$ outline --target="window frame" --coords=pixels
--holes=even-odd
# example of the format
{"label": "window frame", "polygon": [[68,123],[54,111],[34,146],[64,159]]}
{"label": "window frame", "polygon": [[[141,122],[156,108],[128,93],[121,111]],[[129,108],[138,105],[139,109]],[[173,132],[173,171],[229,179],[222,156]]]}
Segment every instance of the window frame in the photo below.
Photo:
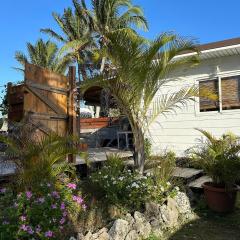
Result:
{"label": "window frame", "polygon": [[220,73],[209,76],[205,78],[198,79],[195,81],[198,87],[199,87],[200,82],[208,81],[216,79],[218,80],[218,85],[219,97],[218,102],[219,100],[219,110],[213,111],[200,112],[200,98],[198,97],[195,98],[195,111],[197,116],[203,115],[221,114],[225,114],[240,113],[240,108],[238,109],[223,109],[222,98],[222,84],[221,80],[222,78],[231,77],[240,76],[240,70],[238,71],[234,71],[227,73]]}

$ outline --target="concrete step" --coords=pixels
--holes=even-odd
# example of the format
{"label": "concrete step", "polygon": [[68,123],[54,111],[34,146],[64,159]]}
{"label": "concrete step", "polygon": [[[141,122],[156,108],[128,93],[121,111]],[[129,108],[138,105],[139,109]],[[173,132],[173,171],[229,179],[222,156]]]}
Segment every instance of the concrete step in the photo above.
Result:
{"label": "concrete step", "polygon": [[203,188],[203,186],[202,188],[203,183],[208,182],[212,182],[212,179],[208,176],[202,176],[199,178],[195,179],[195,180],[190,182],[188,185],[188,187],[192,188],[190,189],[201,190]]}
{"label": "concrete step", "polygon": [[176,167],[173,173],[173,177],[179,179],[180,179],[184,181],[184,183],[189,184],[187,183],[191,182],[200,177],[203,175],[203,170],[196,169],[192,168],[188,168]]}

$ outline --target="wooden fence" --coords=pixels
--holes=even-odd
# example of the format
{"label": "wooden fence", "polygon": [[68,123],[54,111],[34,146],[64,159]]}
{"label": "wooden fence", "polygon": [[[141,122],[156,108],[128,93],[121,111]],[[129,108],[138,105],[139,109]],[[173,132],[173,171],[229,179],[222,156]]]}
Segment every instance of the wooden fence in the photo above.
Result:
{"label": "wooden fence", "polygon": [[39,135],[54,132],[62,136],[63,136],[69,133],[77,135],[76,129],[77,125],[76,118],[76,114],[74,110],[74,98],[73,93],[76,86],[76,71],[74,67],[69,67],[69,72],[67,77],[50,71],[34,65],[26,64],[25,69],[25,76],[24,83],[20,85],[14,86],[10,83],[8,85],[8,100],[9,106],[8,119],[11,121],[20,121],[26,118],[34,125],[37,125],[40,130]]}

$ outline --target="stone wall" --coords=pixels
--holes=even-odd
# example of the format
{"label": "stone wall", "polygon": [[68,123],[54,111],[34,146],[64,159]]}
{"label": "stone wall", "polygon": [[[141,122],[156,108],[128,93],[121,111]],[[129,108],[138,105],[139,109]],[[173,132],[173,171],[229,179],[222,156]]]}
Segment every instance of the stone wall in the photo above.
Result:
{"label": "stone wall", "polygon": [[195,215],[192,211],[189,199],[186,194],[182,192],[178,192],[178,194],[173,198],[168,198],[165,204],[160,205],[152,202],[146,203],[145,211],[144,213],[136,212],[132,215],[131,214],[127,214],[120,219],[117,219],[114,221],[109,229],[103,228],[95,233],[88,232],[85,236],[81,233],[78,234],[78,240],[139,240],[146,239],[152,234],[158,237],[162,237],[164,234],[164,232],[175,229],[179,227],[185,223],[194,219]]}

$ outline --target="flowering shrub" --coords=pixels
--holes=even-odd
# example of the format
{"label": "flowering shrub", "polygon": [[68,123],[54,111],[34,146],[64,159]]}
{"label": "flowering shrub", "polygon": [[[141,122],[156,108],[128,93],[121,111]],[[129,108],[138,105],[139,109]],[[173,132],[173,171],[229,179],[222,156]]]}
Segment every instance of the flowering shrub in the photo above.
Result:
{"label": "flowering shrub", "polygon": [[90,181],[93,186],[94,184],[94,191],[99,193],[107,203],[114,205],[118,205],[122,206],[126,208],[134,209],[139,209],[146,201],[151,200],[159,202],[163,201],[169,194],[173,194],[174,190],[170,182],[158,181],[155,177],[155,175],[149,173],[145,176],[140,175],[137,171],[133,171],[126,169],[121,159],[117,155],[108,156],[108,160],[105,166],[100,170],[94,173],[90,177]]}
{"label": "flowering shrub", "polygon": [[40,239],[38,240],[47,239],[65,239],[67,233],[71,225],[70,223],[70,219],[72,208],[76,212],[86,208],[83,198],[78,194],[77,187],[73,182],[61,187],[58,191],[51,183],[40,184],[39,190],[33,191],[29,191],[18,193],[17,196],[9,189],[1,189],[0,198],[0,209],[1,213],[0,218],[0,239]]}

